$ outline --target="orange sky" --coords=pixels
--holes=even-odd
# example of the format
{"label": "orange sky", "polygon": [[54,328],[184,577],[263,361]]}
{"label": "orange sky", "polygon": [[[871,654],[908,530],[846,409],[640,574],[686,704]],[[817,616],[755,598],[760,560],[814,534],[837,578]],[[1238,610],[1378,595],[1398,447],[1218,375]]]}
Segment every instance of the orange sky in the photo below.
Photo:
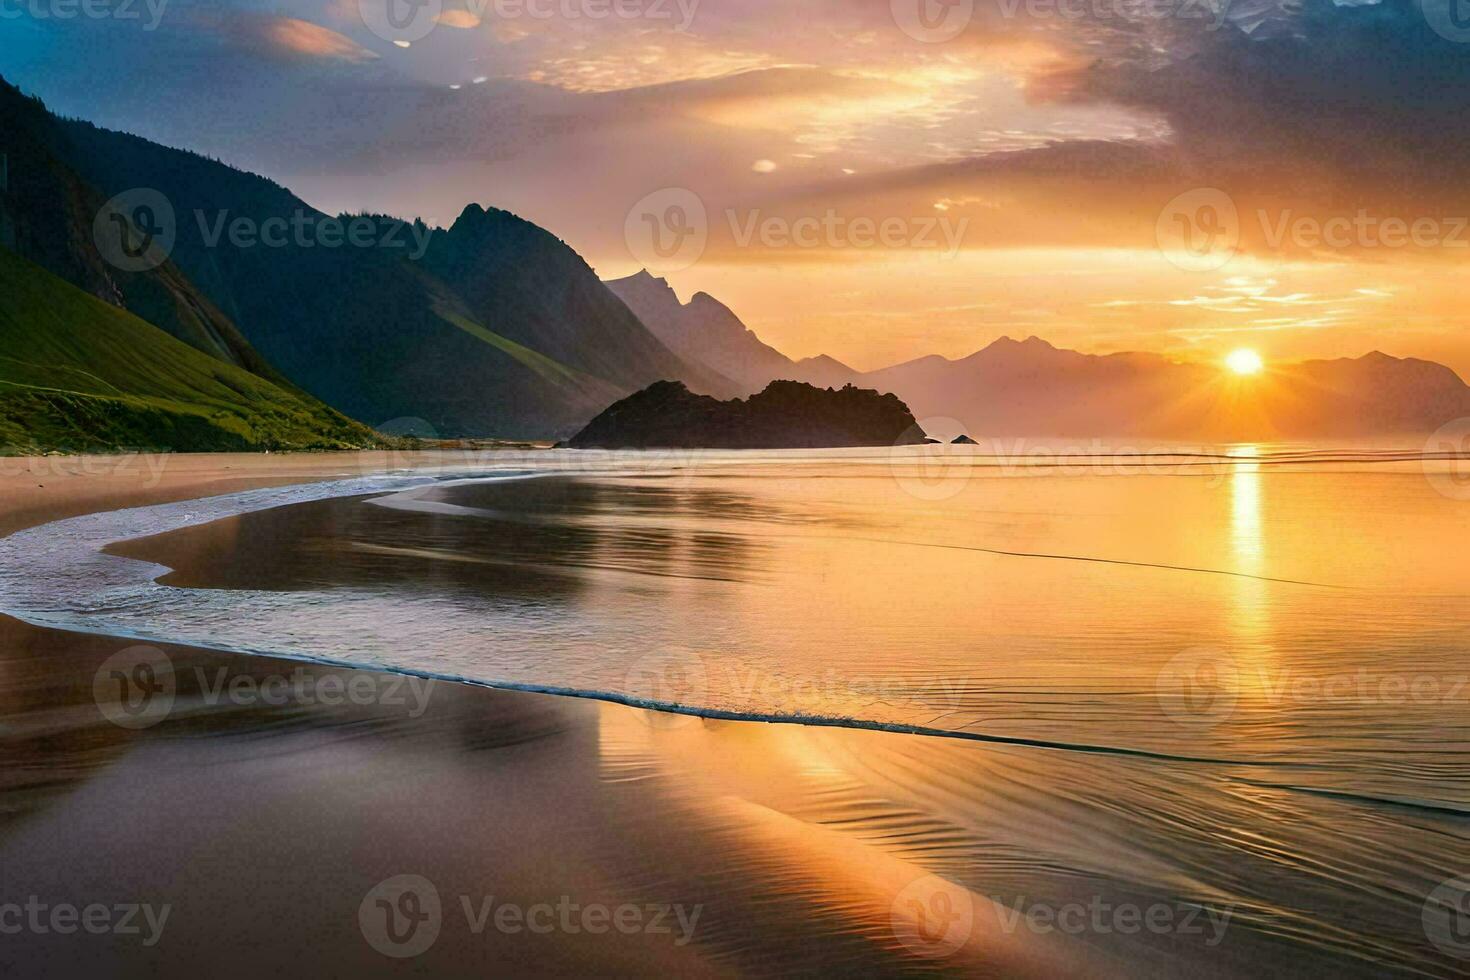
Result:
{"label": "orange sky", "polygon": [[[826,353],[865,369],[933,353],[963,357],[1001,335],[1036,335],[1083,351],[1150,350],[1209,360],[1246,345],[1275,360],[1385,352],[1439,359],[1470,378],[1470,338],[1456,280],[1470,251],[1469,46],[1445,38],[1413,0],[1340,7],[1327,0],[1295,5],[1121,4],[1002,0],[788,0],[621,0],[623,15],[595,16],[596,0],[452,0],[402,47],[354,0],[301,0],[286,18],[241,0],[222,0],[206,9],[187,6],[149,32],[93,23],[83,34],[28,20],[1,22],[0,70],[65,112],[208,153],[275,177],[323,210],[376,210],[448,224],[469,201],[511,209],[564,237],[607,279],[650,266],[686,296],[703,289],[724,301],[768,342],[794,357]],[[150,86],[99,89],[94,78],[110,63],[146,64]],[[683,247],[651,250],[655,232]]]}

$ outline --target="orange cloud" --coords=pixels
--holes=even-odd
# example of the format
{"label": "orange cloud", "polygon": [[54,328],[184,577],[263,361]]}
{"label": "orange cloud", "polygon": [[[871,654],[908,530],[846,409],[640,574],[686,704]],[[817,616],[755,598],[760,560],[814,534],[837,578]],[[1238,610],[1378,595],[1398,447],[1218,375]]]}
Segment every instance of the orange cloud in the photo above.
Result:
{"label": "orange cloud", "polygon": [[267,22],[264,29],[265,38],[280,51],[301,56],[331,59],[360,63],[376,59],[378,55],[362,47],[343,35],[315,24],[295,18],[274,18]]}
{"label": "orange cloud", "polygon": [[482,22],[480,18],[467,10],[446,10],[439,15],[437,19],[438,24],[452,28],[468,30],[479,27]]}

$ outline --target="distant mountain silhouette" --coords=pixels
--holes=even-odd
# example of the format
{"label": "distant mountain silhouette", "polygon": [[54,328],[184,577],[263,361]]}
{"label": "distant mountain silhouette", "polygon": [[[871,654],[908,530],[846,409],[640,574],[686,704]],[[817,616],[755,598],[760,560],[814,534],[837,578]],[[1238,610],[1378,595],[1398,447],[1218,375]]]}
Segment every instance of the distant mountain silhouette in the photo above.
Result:
{"label": "distant mountain silhouette", "polygon": [[775,381],[751,398],[722,401],[692,393],[681,382],[663,381],[618,402],[599,415],[568,442],[572,448],[709,448],[732,449],[769,448],[824,448],[921,444],[926,440],[907,407],[894,395],[848,387],[839,390],[821,389],[799,382]]}
{"label": "distant mountain silhouette", "polygon": [[752,389],[787,377],[829,388],[849,384],[896,394],[937,434],[950,438],[964,431],[975,435],[1081,438],[1150,438],[1174,440],[1233,441],[1427,435],[1449,421],[1470,415],[1470,390],[1450,368],[1429,361],[1394,358],[1377,351],[1362,357],[1272,365],[1260,376],[1238,377],[1213,364],[1177,363],[1154,353],[1087,354],[1059,348],[1035,336],[1020,341],[1003,337],[968,357],[952,360],[934,354],[871,372],[858,372],[827,356],[793,362],[763,343],[727,308],[713,299],[681,305],[665,281],[642,273],[610,284],[669,343],[690,360],[703,359]]}
{"label": "distant mountain silhouette", "polygon": [[[379,215],[370,216],[379,242],[394,234],[395,247],[303,244],[287,233],[281,245],[237,245],[217,231],[243,218],[254,229],[316,224],[329,219],[274,182],[203,157],[77,121],[59,120],[8,86],[0,96],[0,111],[27,116],[34,136],[18,154],[8,125],[0,126],[0,151],[11,155],[11,183],[25,191],[16,238],[22,252],[93,294],[120,304],[200,348],[290,382],[353,417],[373,425],[407,417],[423,419],[441,436],[553,437],[573,432],[610,401],[668,376],[715,395],[734,395],[740,386],[705,367],[682,362],[612,295],[582,259],[555,236],[505,212],[470,206],[452,228],[432,230]],[[90,255],[91,221],[104,199],[137,188],[154,188],[168,199],[177,217],[177,238],[169,263],[150,273],[125,276]],[[65,229],[34,233],[44,215],[69,214]],[[51,174],[59,169],[98,191],[88,198]],[[415,261],[415,243],[427,241],[427,252]]]}
{"label": "distant mountain silhouette", "polygon": [[862,373],[827,355],[819,355],[798,360],[791,371],[792,379],[806,382],[819,387],[838,387],[855,382],[862,377]]}
{"label": "distant mountain silhouette", "polygon": [[757,391],[792,368],[790,359],[761,341],[725,306],[706,293],[698,293],[687,303],[682,303],[668,282],[644,271],[627,278],[609,281],[607,287],[624,302],[661,341],[682,358],[702,364],[737,382],[750,391]]}
{"label": "distant mountain silhouette", "polygon": [[920,419],[939,416],[955,419],[972,434],[1077,437],[1143,437],[1218,441],[1327,438],[1428,434],[1449,421],[1470,415],[1470,389],[1448,368],[1428,361],[1395,358],[1376,352],[1357,359],[1318,360],[1272,366],[1259,376],[1238,377],[1215,365],[1175,363],[1159,355],[1143,353],[1089,355],[1057,348],[1034,336],[1019,342],[1006,337],[961,360],[927,357],[863,375],[859,382],[896,392],[913,406]]}
{"label": "distant mountain silhouette", "polygon": [[739,384],[748,393],[758,392],[773,380],[796,380],[822,387],[840,387],[857,375],[855,371],[826,356],[795,362],[759,339],[729,308],[705,292],[696,293],[688,303],[682,303],[666,280],[642,271],[632,276],[607,282],[608,286],[664,344],[688,362],[702,364]]}

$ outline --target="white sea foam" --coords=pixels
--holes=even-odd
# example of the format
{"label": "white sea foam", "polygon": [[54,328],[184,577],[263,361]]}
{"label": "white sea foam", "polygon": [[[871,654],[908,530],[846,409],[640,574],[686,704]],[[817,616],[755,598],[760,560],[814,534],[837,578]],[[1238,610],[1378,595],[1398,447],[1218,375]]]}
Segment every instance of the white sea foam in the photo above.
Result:
{"label": "white sea foam", "polygon": [[444,475],[394,474],[253,490],[200,499],[84,515],[22,530],[0,540],[0,611],[37,626],[234,651],[383,666],[403,664],[403,634],[396,628],[412,625],[428,632],[439,617],[441,638],[448,639],[461,624],[449,624],[441,617],[412,615],[409,606],[423,611],[423,603],[407,603],[396,610],[390,596],[364,590],[338,589],[329,592],[186,589],[160,585],[156,580],[170,570],[157,564],[104,553],[104,546],[253,512],[326,499],[402,492],[450,482],[523,479],[537,475],[534,471],[459,472],[448,482]]}

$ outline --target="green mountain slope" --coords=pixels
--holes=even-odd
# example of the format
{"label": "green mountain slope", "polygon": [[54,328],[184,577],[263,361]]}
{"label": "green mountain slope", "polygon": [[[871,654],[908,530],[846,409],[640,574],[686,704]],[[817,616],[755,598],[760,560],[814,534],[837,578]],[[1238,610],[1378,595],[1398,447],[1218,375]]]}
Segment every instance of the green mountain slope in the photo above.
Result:
{"label": "green mountain slope", "polygon": [[358,448],[376,443],[372,431],[302,395],[193,348],[127,312],[95,298],[6,249],[0,248],[0,452],[101,451],[122,448],[182,451]]}
{"label": "green mountain slope", "polygon": [[52,116],[41,102],[25,96],[0,78],[0,152],[6,156],[6,181],[0,192],[0,242],[88,293],[126,309],[194,347],[278,383],[286,382],[249,344],[231,320],[219,311],[171,261],[142,272],[126,272],[106,262],[94,240],[94,222],[106,198],[63,158],[77,155],[61,121]]}
{"label": "green mountain slope", "polygon": [[662,378],[678,378],[702,393],[734,394],[734,383],[672,354],[600,281],[584,260],[554,235],[504,212],[470,206],[450,230],[435,229],[425,255],[417,251],[429,229],[382,216],[343,216],[374,221],[379,231],[367,246],[324,247],[289,236],[279,247],[245,246],[206,234],[220,220],[245,219],[257,228],[281,221],[314,229],[331,219],[269,179],[193,154],[77,121],[62,120],[53,147],[59,158],[105,196],[144,186],[164,193],[179,217],[171,263],[248,339],[249,345],[294,384],[352,417],[374,424],[407,416],[423,419],[442,437],[554,438],[570,434],[613,401]]}

